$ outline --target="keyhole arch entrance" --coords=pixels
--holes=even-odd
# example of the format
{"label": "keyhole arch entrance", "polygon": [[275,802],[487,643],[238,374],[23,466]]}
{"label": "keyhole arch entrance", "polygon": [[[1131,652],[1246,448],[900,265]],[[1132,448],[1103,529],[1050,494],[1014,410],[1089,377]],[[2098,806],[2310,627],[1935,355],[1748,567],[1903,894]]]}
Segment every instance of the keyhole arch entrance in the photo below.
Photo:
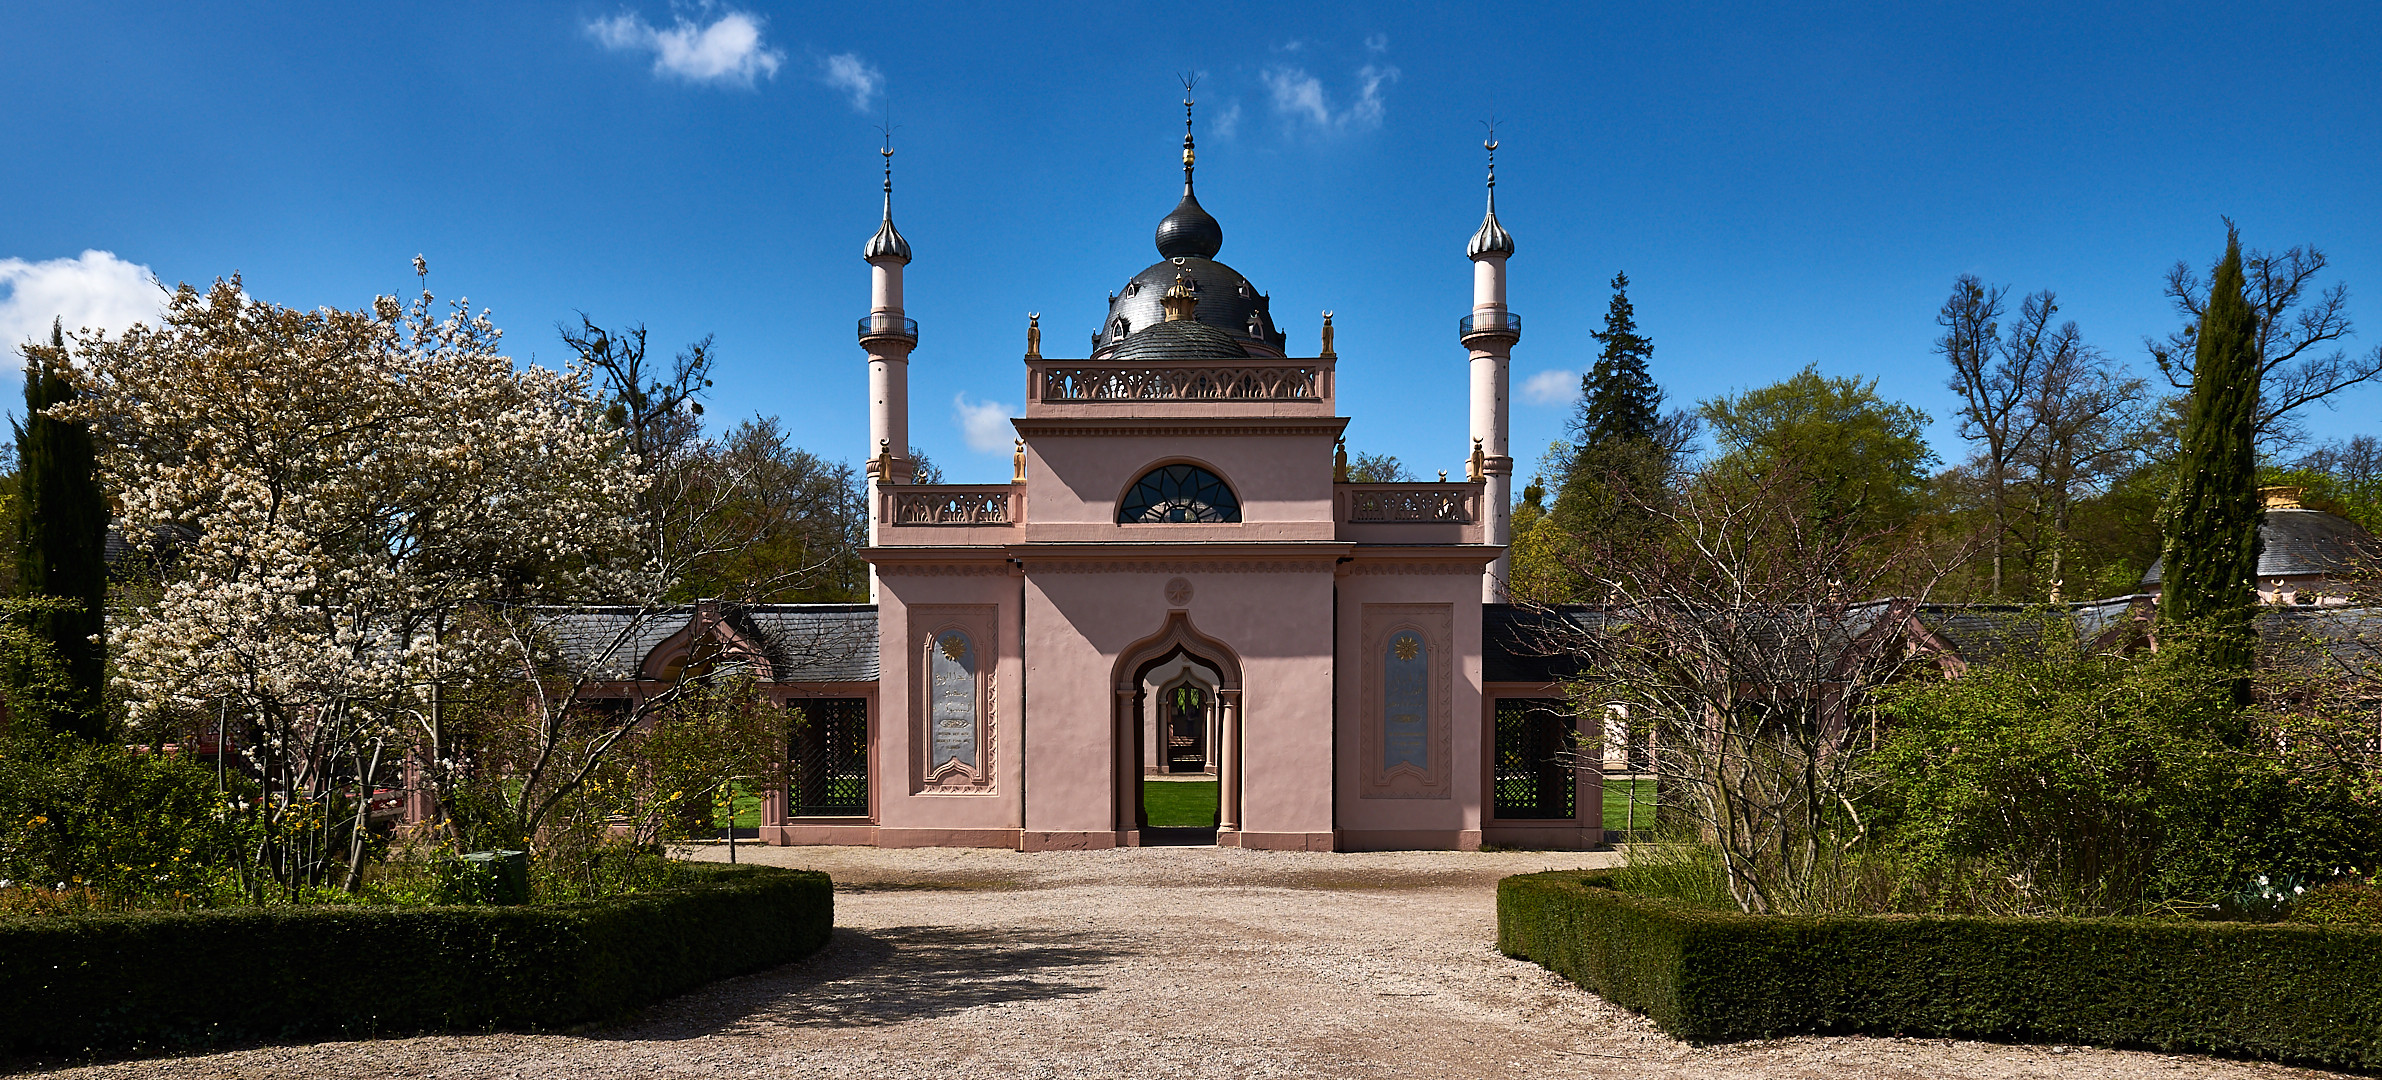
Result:
{"label": "keyhole arch entrance", "polygon": [[1234,846],[1241,824],[1241,727],[1242,667],[1233,649],[1197,629],[1186,610],[1174,610],[1157,633],[1124,649],[1114,667],[1113,743],[1117,752],[1111,769],[1115,779],[1116,828],[1123,843],[1140,845],[1147,820],[1142,798],[1144,749],[1144,711],[1148,706],[1147,676],[1153,671],[1186,658],[1217,673],[1213,706],[1218,712],[1217,737],[1209,752],[1216,762],[1219,788],[1217,844]]}

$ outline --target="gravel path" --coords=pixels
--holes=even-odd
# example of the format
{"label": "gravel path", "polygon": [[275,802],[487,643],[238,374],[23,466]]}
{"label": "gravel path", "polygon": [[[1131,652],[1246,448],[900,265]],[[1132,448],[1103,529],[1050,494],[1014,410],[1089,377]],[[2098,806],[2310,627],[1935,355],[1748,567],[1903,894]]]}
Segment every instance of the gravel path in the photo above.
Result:
{"label": "gravel path", "polygon": [[626,1026],[573,1034],[450,1036],[276,1047],[70,1069],[50,1075],[141,1078],[813,1076],[869,1078],[1076,1077],[1960,1077],[2314,1077],[2332,1074],[2200,1057],[1931,1040],[1814,1037],[1693,1049],[1537,967],[1494,952],[1493,882],[1506,874],[1598,864],[1614,856],[1544,852],[1304,854],[1185,848],[1073,853],[743,847],[745,859],[827,870],[838,882],[837,932],[829,948],[805,962],[716,985],[665,1004]]}

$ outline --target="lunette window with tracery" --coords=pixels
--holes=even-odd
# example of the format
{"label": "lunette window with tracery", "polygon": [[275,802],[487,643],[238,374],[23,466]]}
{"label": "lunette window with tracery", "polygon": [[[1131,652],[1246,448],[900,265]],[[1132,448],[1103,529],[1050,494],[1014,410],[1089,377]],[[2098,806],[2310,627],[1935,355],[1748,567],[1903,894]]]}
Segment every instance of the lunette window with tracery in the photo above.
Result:
{"label": "lunette window with tracery", "polygon": [[1119,524],[1178,523],[1240,523],[1241,509],[1236,495],[1220,476],[1193,464],[1171,464],[1152,470],[1135,483],[1120,503],[1116,519]]}

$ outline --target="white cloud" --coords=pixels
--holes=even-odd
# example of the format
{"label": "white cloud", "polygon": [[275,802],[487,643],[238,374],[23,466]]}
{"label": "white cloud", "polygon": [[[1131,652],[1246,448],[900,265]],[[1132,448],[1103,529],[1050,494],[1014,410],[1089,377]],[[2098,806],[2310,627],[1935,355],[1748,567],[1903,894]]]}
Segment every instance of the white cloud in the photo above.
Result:
{"label": "white cloud", "polygon": [[880,70],[861,59],[857,54],[843,53],[824,58],[821,62],[821,79],[828,86],[850,95],[852,105],[858,112],[869,113],[876,97],[882,90],[884,78]]}
{"label": "white cloud", "polygon": [[587,32],[605,47],[618,51],[648,51],[654,54],[654,74],[673,76],[697,83],[733,83],[751,87],[757,76],[773,78],[786,57],[783,52],[769,47],[762,40],[763,17],[729,8],[705,26],[679,15],[669,29],[652,26],[635,13],[627,12],[587,24]]}
{"label": "white cloud", "polygon": [[1217,138],[1230,139],[1235,135],[1242,115],[1241,103],[1236,99],[1226,108],[1215,113],[1209,121],[1208,127]]}
{"label": "white cloud", "polygon": [[125,261],[107,251],[87,250],[78,257],[32,262],[16,258],[0,259],[0,361],[12,370],[15,346],[27,340],[47,341],[53,319],[61,319],[68,333],[84,328],[119,332],[135,322],[156,323],[167,298],[148,266]]}
{"label": "white cloud", "polygon": [[964,391],[954,397],[954,418],[961,428],[965,442],[971,449],[981,453],[991,453],[1011,448],[1011,418],[1012,408],[1006,404],[991,400],[972,402]]}
{"label": "white cloud", "polygon": [[1280,64],[1265,71],[1261,77],[1268,88],[1275,112],[1293,125],[1306,124],[1328,131],[1380,128],[1385,108],[1384,88],[1399,79],[1399,68],[1384,64],[1367,64],[1356,71],[1356,98],[1344,108],[1335,108],[1321,80],[1301,67]]}
{"label": "white cloud", "polygon": [[1385,33],[1376,33],[1368,36],[1364,39],[1364,45],[1368,52],[1377,53],[1385,53],[1388,48],[1388,39]]}
{"label": "white cloud", "polygon": [[1566,405],[1579,400],[1581,395],[1580,374],[1570,370],[1552,369],[1533,374],[1525,380],[1522,391],[1524,399],[1533,405],[1550,406]]}

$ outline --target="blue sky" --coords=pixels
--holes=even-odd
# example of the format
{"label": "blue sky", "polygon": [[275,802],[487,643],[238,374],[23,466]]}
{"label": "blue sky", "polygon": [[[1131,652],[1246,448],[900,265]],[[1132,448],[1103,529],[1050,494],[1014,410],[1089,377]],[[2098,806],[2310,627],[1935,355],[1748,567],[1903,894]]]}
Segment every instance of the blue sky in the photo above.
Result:
{"label": "blue sky", "polygon": [[[1295,352],[1313,352],[1320,309],[1334,309],[1351,446],[1396,454],[1424,474],[1462,465],[1466,380],[1454,324],[1470,302],[1463,245],[1481,215],[1481,118],[1500,117],[1500,216],[1518,241],[1510,295],[1527,331],[1515,354],[1515,452],[1526,462],[1561,431],[1569,405],[1520,393],[1529,377],[1589,364],[1613,272],[1626,269],[1659,379],[1678,403],[1779,380],[1805,365],[1865,376],[1935,416],[1938,452],[1960,457],[1932,317],[1957,274],[2059,293],[2065,311],[2114,361],[2147,370],[2141,339],[2174,328],[2159,277],[2174,259],[2212,260],[2229,213],[2253,246],[2320,245],[2351,290],[2359,353],[2382,344],[2382,17],[2372,5],[2214,6],[2139,5],[1722,7],[1192,4],[975,7],[749,4],[150,5],[94,2],[0,8],[0,143],[13,151],[0,188],[0,333],[20,333],[63,306],[104,322],[137,316],[134,265],[175,283],[242,271],[252,294],[293,306],[354,306],[413,287],[409,259],[425,254],[435,291],[490,308],[516,356],[558,362],[554,324],[583,310],[604,324],[644,321],[664,348],[716,333],[721,361],[712,416],[780,414],[805,447],[854,461],[865,455],[865,365],[851,332],[868,299],[860,248],[877,220],[877,123],[888,103],[898,130],[896,218],[914,248],[908,307],[924,328],[912,375],[912,430],[955,482],[1005,479],[1006,448],[972,449],[962,407],[1020,406],[1025,312],[1042,312],[1048,355],[1080,354],[1114,289],[1155,258],[1149,234],[1177,197],[1181,71],[1201,71],[1200,193],[1227,233],[1221,257],[1267,291]],[[2320,438],[2382,430],[2382,391],[2363,387],[2308,420]]]}

